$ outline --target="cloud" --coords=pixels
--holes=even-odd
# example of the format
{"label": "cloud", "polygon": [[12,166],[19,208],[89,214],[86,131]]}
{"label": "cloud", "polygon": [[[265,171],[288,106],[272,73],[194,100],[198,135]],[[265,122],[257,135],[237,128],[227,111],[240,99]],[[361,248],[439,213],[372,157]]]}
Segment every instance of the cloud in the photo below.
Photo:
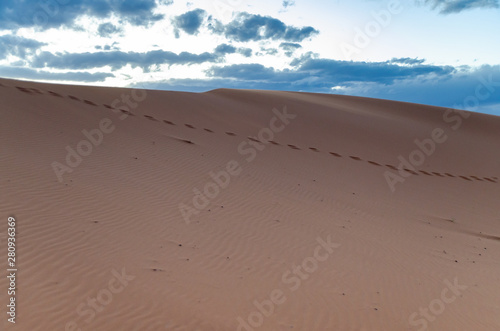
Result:
{"label": "cloud", "polygon": [[29,39],[13,35],[4,35],[0,37],[0,59],[3,59],[10,55],[13,55],[24,59],[27,55],[34,54],[36,50],[48,44],[37,41],[33,39]]}
{"label": "cloud", "polygon": [[142,53],[134,52],[111,51],[107,52],[65,53],[58,53],[42,52],[33,58],[31,65],[35,68],[48,68],[77,70],[97,68],[106,66],[110,66],[113,70],[117,70],[129,64],[134,68],[139,67],[148,72],[152,67],[164,64],[171,65],[188,65],[199,64],[207,62],[219,62],[223,60],[224,54],[212,53],[205,52],[200,54],[195,54],[187,52],[182,52],[178,54],[169,51],[157,50]]}
{"label": "cloud", "polygon": [[439,8],[441,14],[447,14],[458,13],[466,10],[480,8],[500,8],[499,0],[424,0],[424,2],[431,5],[434,9]]}
{"label": "cloud", "polygon": [[238,50],[238,54],[239,53],[245,57],[251,57],[253,52],[251,48],[239,48]]}
{"label": "cloud", "polygon": [[[487,65],[474,69],[468,68],[454,70],[446,74],[437,75],[433,73],[421,74],[395,75],[393,80],[386,83],[372,79],[368,82],[359,80],[359,76],[350,78],[344,82],[315,74],[311,76],[304,72],[293,70],[280,71],[257,64],[246,64],[213,68],[209,70],[209,79],[172,79],[159,82],[142,83],[141,86],[161,89],[200,92],[221,88],[279,90],[330,93],[387,99],[461,109],[480,111],[492,114],[500,115],[500,65],[492,66]],[[477,108],[470,108],[477,105],[467,101],[475,97],[479,86],[483,86],[479,90],[480,96]],[[371,63],[367,63],[363,66],[369,67]]]}
{"label": "cloud", "polygon": [[407,58],[394,58],[389,61],[385,62],[388,63],[395,63],[411,65],[422,64],[426,61],[423,59],[416,59],[405,57]]}
{"label": "cloud", "polygon": [[190,11],[178,16],[174,17],[172,20],[175,30],[176,37],[179,38],[179,30],[181,30],[188,34],[192,35],[196,35],[199,31],[200,27],[201,27],[206,15],[206,11],[201,9],[196,9],[191,11]]}
{"label": "cloud", "polygon": [[221,44],[215,48],[215,53],[224,54],[233,54],[237,52],[237,48],[231,45],[225,44]]}
{"label": "cloud", "polygon": [[98,28],[98,32],[99,36],[104,37],[109,37],[114,34],[123,31],[121,30],[123,29],[119,28],[111,23],[102,23],[104,24],[100,24]]}
{"label": "cloud", "polygon": [[[500,65],[493,66],[485,65],[475,69],[467,68],[463,70],[458,70],[452,74],[439,77],[430,77],[426,76],[412,77],[395,81],[393,84],[387,85],[359,82],[343,88],[338,91],[345,94],[387,99],[426,104],[445,107],[450,107],[459,109],[474,110],[470,108],[475,105],[474,100],[480,101],[478,106],[484,109],[490,108],[487,113],[494,113],[500,116]],[[497,105],[497,109],[493,109],[492,105]]]}
{"label": "cloud", "polygon": [[227,44],[220,44],[215,48],[214,53],[220,55],[222,57],[228,54],[233,54],[238,53],[244,56],[245,57],[251,57],[252,53],[253,53],[252,49],[248,48],[237,48],[231,45]]}
{"label": "cloud", "polygon": [[71,72],[58,73],[32,69],[23,67],[14,67],[0,66],[0,76],[8,78],[17,78],[39,80],[69,81],[84,82],[100,82],[104,81],[107,77],[114,77],[114,75],[109,73],[105,73]]}
{"label": "cloud", "polygon": [[[35,27],[42,30],[64,26],[69,26],[73,25],[76,19],[81,16],[86,15],[98,18],[106,18],[112,15],[116,15],[123,21],[136,25],[147,26],[154,22],[163,19],[163,15],[153,13],[157,8],[157,3],[153,0],[63,0],[49,0],[45,1],[33,0],[2,0],[0,3],[0,29],[15,29],[23,27]],[[165,2],[162,4],[168,4],[172,2]]]}
{"label": "cloud", "polygon": [[255,15],[244,12],[238,14],[234,20],[225,25],[218,21],[211,22],[210,27],[214,33],[221,34],[231,40],[242,42],[266,40],[281,40],[291,42],[299,42],[311,37],[320,32],[310,26],[301,28],[292,27],[287,25],[278,19],[267,16]]}
{"label": "cloud", "polygon": [[295,0],[283,0],[283,3],[282,4],[284,9],[289,9],[287,8],[291,7],[295,5]]}
{"label": "cloud", "polygon": [[439,66],[419,64],[411,65],[402,65],[385,62],[359,62],[339,61],[327,59],[315,59],[309,54],[292,62],[295,66],[290,69],[278,70],[255,63],[251,64],[236,64],[224,66],[213,66],[205,72],[209,78],[230,80],[240,83],[244,82],[254,86],[275,86],[289,90],[330,93],[335,86],[351,87],[357,84],[368,84],[372,83],[378,86],[384,86],[394,84],[398,81],[423,77],[435,79],[445,77],[449,77],[457,70],[449,66]]}
{"label": "cloud", "polygon": [[303,48],[302,47],[300,44],[296,43],[291,43],[285,42],[280,44],[280,48],[281,48],[285,51],[285,55],[289,57],[291,57],[297,49]]}
{"label": "cloud", "polygon": [[266,80],[270,81],[273,80],[281,80],[285,73],[277,71],[273,68],[266,67],[260,64],[254,64],[235,64],[227,66],[219,67],[213,67],[207,70],[207,74],[211,77],[224,78],[234,78],[247,81],[256,80],[262,81]]}

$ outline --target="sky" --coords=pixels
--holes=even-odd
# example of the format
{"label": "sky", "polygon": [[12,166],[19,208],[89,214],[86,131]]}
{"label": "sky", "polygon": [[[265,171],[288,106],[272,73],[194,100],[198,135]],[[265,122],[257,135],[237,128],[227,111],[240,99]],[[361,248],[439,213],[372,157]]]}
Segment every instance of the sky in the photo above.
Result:
{"label": "sky", "polygon": [[279,90],[353,95],[426,104],[500,115],[500,0],[196,0],[185,2],[174,0],[3,0],[0,4],[0,77],[55,83],[128,87],[199,92],[220,88]]}

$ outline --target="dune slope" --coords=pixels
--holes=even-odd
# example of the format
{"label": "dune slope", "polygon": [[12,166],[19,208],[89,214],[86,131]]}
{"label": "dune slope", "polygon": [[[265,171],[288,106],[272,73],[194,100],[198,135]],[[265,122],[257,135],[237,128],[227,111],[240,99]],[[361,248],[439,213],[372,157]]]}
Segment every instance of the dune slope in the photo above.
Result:
{"label": "dune slope", "polygon": [[[6,261],[7,217],[14,216],[17,223],[17,317],[15,327],[2,317],[2,330],[341,330],[500,330],[500,210],[500,121],[498,117],[413,104],[344,96],[268,91],[215,90],[204,94],[56,85],[0,79],[1,117],[1,261]],[[0,282],[4,310],[8,283],[4,276]]]}

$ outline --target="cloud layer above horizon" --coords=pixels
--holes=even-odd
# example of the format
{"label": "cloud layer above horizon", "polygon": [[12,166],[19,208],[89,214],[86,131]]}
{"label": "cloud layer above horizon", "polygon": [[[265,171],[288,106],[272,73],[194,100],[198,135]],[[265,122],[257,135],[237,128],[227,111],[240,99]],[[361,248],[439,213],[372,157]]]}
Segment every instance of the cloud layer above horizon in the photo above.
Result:
{"label": "cloud layer above horizon", "polygon": [[[0,3],[0,76],[22,79],[117,86],[138,86],[150,88],[190,91],[204,91],[217,88],[249,88],[345,94],[381,98],[459,108],[500,114],[500,62],[490,54],[500,49],[497,34],[500,22],[491,18],[499,14],[499,0],[423,0],[407,1],[389,0],[385,3],[357,0],[344,4],[326,4],[322,0],[305,2],[287,0],[272,5],[265,1],[221,0],[180,3],[170,0],[71,0],[18,1],[7,0]],[[464,101],[486,83],[489,95],[476,105]],[[430,45],[445,46],[434,51]],[[461,21],[470,22],[466,30]],[[473,22],[483,22],[479,27]]]}

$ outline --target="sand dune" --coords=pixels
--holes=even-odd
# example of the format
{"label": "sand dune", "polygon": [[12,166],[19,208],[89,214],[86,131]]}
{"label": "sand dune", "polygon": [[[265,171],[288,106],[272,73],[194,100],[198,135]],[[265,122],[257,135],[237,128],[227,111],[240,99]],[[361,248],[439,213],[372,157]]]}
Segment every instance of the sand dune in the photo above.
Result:
{"label": "sand dune", "polygon": [[[500,196],[500,117],[413,104],[344,96],[286,92],[220,89],[204,93],[190,93],[44,84],[0,79],[2,159],[1,225],[2,259],[6,261],[7,217],[14,216],[17,223],[17,305],[16,326],[2,318],[2,330],[467,330],[500,330],[500,217],[498,203]],[[9,285],[6,278],[0,280],[2,299]]]}

